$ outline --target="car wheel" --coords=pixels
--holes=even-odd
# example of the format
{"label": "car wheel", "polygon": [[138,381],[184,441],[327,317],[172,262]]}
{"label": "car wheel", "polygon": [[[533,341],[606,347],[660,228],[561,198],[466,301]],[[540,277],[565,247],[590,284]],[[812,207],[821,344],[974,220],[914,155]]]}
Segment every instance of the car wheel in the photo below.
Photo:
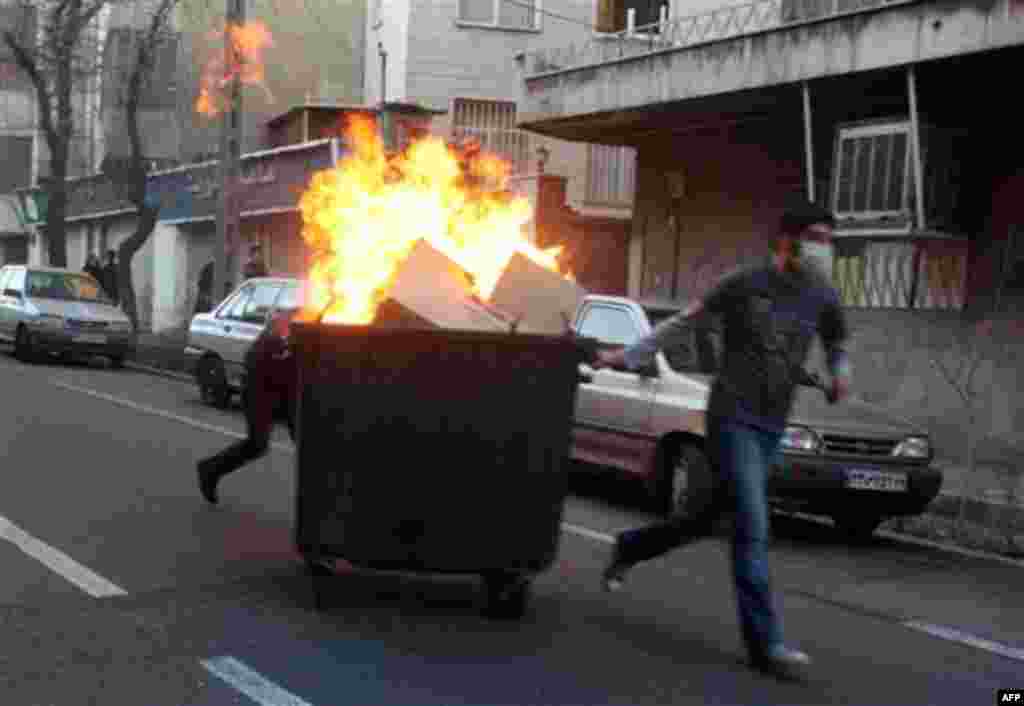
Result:
{"label": "car wheel", "polygon": [[39,353],[32,338],[32,335],[25,326],[20,326],[17,331],[15,342],[15,357],[22,362],[35,362],[39,357]]}
{"label": "car wheel", "polygon": [[859,515],[837,514],[832,517],[835,526],[840,533],[849,540],[856,542],[864,542],[870,540],[884,519],[875,515]]}
{"label": "car wheel", "polygon": [[496,572],[484,576],[485,604],[483,612],[484,616],[496,620],[518,621],[525,617],[531,597],[531,580],[529,576],[512,574],[503,572]]}
{"label": "car wheel", "polygon": [[694,443],[682,443],[667,458],[659,500],[662,515],[671,516],[684,512],[692,495],[709,486],[711,482],[711,467],[703,451]]}
{"label": "car wheel", "polygon": [[197,367],[197,380],[203,402],[222,409],[227,408],[230,403],[231,393],[227,381],[226,371],[222,359],[212,356],[207,356],[200,361]]}
{"label": "car wheel", "polygon": [[124,368],[125,364],[125,356],[110,356],[110,362],[112,369],[120,369]]}

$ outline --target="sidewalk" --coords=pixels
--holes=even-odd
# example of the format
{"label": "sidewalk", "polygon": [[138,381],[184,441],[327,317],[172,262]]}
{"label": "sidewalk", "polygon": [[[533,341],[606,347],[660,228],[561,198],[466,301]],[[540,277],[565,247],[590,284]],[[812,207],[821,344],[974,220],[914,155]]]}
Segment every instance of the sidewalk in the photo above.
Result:
{"label": "sidewalk", "polygon": [[[930,504],[927,514],[947,521],[957,518],[960,513],[962,496],[966,493],[968,497],[964,514],[968,521],[984,527],[1000,527],[1009,533],[1024,536],[1024,469],[1020,468],[1021,458],[1008,452],[994,453],[990,450],[983,456],[984,462],[978,463],[972,478],[965,464],[949,459],[936,459],[934,464],[943,470],[944,479],[941,494]],[[190,375],[184,356],[187,334],[185,328],[159,334],[143,333],[139,335],[135,363],[147,369]],[[1007,480],[1014,477],[1015,495],[1009,492],[1011,483]]]}

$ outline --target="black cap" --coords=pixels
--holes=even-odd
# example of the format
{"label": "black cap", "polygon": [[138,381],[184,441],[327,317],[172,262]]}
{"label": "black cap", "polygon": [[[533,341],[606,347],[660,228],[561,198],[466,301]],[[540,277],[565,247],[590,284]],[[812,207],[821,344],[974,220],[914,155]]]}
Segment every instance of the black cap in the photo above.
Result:
{"label": "black cap", "polygon": [[802,196],[791,198],[780,220],[780,232],[785,235],[796,236],[812,225],[822,224],[834,227],[835,219],[832,213],[827,209],[808,200]]}

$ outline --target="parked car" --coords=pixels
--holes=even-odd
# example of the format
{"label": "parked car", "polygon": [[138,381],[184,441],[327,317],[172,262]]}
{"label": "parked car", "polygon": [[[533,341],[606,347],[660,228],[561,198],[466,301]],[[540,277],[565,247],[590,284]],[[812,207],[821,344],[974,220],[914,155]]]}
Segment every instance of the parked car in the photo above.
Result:
{"label": "parked car", "polygon": [[[931,465],[933,454],[928,434],[917,426],[855,398],[830,406],[821,390],[803,386],[798,389],[792,416],[782,441],[781,464],[773,469],[769,479],[769,496],[772,507],[830,516],[839,528],[855,538],[869,537],[886,517],[920,514],[938,493],[942,482],[942,473]],[[582,367],[571,453],[573,458],[640,478],[664,513],[678,512],[689,489],[707,482],[711,473],[704,447],[706,404],[717,359],[714,330],[695,327],[689,343],[660,352],[651,366],[641,371]],[[678,309],[655,305],[644,306],[627,298],[590,295],[582,302],[573,324],[577,335],[597,339],[603,346],[623,346],[634,342]]]}
{"label": "parked car", "polygon": [[96,355],[109,357],[114,367],[120,367],[135,348],[135,335],[130,319],[104,293],[98,281],[89,274],[57,268],[10,265],[0,269],[0,338],[14,344],[16,356],[23,361],[35,361],[44,354],[57,353],[68,355]]}
{"label": "parked car", "polygon": [[203,401],[222,408],[228,407],[234,394],[244,394],[245,382],[245,354],[264,328],[271,313],[278,310],[296,309],[300,306],[302,282],[297,279],[274,277],[250,279],[240,286],[212,311],[195,315],[191,321],[185,353],[187,364],[195,376]]}

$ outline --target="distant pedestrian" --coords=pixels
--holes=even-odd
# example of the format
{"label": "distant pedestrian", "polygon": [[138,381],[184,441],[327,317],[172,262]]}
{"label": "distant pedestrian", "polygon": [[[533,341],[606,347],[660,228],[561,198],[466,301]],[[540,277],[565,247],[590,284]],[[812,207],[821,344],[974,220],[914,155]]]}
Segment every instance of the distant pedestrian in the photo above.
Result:
{"label": "distant pedestrian", "polygon": [[213,309],[214,269],[214,262],[209,262],[201,269],[197,285],[198,292],[195,313],[204,313],[209,312]]}
{"label": "distant pedestrian", "polygon": [[244,268],[243,274],[245,279],[249,279],[261,277],[267,277],[269,273],[263,258],[262,246],[259,244],[255,244],[251,247],[249,258]]}
{"label": "distant pedestrian", "polygon": [[785,645],[771,587],[768,566],[769,517],[766,494],[767,477],[776,458],[797,383],[815,333],[823,339],[832,376],[831,402],[844,398],[847,394],[849,370],[843,347],[848,331],[840,300],[830,281],[832,217],[828,211],[806,202],[793,205],[782,218],[770,264],[745,269],[725,278],[701,301],[665,321],[639,342],[618,351],[600,351],[596,367],[642,367],[656,352],[687,336],[692,318],[704,312],[722,316],[724,325],[722,365],[711,389],[706,418],[706,450],[713,475],[690,492],[684,513],[662,522],[620,533],[616,539],[612,560],[603,575],[606,588],[614,591],[622,585],[628,570],[637,563],[659,557],[677,547],[710,535],[720,514],[727,509],[736,513],[732,555],[733,577],[742,635],[753,667],[788,678],[811,661],[806,654]]}
{"label": "distant pedestrian", "polygon": [[91,276],[103,287],[103,268],[97,255],[91,252],[87,257],[86,262],[82,271]]}
{"label": "distant pedestrian", "polygon": [[118,271],[117,256],[115,250],[107,250],[107,260],[102,269],[102,277],[101,282],[108,296],[115,304],[119,303]]}
{"label": "distant pedestrian", "polygon": [[288,343],[288,334],[291,321],[299,311],[293,310],[280,310],[270,317],[268,324],[246,355],[246,391],[244,396],[247,431],[246,438],[232,444],[218,454],[200,461],[197,465],[198,483],[201,494],[211,505],[218,502],[217,488],[220,479],[268,453],[274,421],[283,417],[294,441],[294,417],[297,392],[297,368]]}

